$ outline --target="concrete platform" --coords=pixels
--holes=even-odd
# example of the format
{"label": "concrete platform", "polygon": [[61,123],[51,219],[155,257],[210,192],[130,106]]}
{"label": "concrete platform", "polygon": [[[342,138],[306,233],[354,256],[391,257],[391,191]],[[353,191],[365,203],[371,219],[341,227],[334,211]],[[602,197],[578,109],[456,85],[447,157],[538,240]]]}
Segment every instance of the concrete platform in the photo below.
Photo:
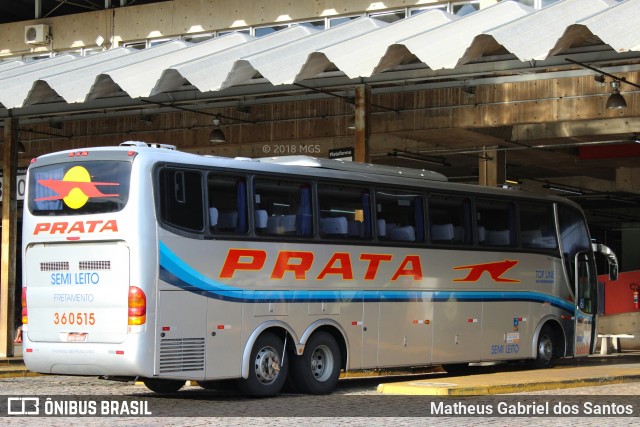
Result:
{"label": "concrete platform", "polygon": [[24,364],[22,357],[22,344],[14,345],[14,357],[0,357],[0,378],[5,378],[29,376],[34,376],[39,375],[28,370]]}
{"label": "concrete platform", "polygon": [[[632,382],[640,382],[640,357],[637,352],[636,354],[618,357],[590,357],[586,359],[571,359],[563,360],[561,365],[551,369],[531,370],[511,370],[504,372],[479,373],[474,375],[440,377],[434,380],[426,379],[380,384],[377,389],[378,393],[398,395],[455,396],[469,396],[532,392],[568,388],[594,386]],[[571,361],[583,366],[570,366]],[[471,367],[470,372],[475,368]]]}

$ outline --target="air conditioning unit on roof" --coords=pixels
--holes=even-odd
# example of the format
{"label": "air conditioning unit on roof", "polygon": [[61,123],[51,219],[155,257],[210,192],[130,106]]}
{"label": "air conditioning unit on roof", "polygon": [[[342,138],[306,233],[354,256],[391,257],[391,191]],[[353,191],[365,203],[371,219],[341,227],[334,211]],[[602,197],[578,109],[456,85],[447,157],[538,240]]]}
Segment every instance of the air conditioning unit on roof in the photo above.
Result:
{"label": "air conditioning unit on roof", "polygon": [[25,26],[24,33],[24,40],[25,44],[44,44],[48,43],[49,37],[49,26],[45,24],[37,24],[35,25],[31,25]]}

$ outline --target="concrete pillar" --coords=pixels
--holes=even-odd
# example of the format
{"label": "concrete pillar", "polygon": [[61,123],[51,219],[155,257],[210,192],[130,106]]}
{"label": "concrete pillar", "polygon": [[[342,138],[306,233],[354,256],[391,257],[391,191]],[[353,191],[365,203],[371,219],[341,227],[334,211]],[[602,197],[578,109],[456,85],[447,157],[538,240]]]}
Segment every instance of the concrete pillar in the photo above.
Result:
{"label": "concrete pillar", "polygon": [[2,229],[0,269],[0,357],[8,357],[13,356],[13,334],[15,327],[14,321],[15,316],[16,255],[17,219],[16,182],[18,131],[18,118],[7,118],[4,122],[3,165],[2,208]]}
{"label": "concrete pillar", "polygon": [[488,150],[484,152],[483,157],[479,159],[479,184],[485,186],[494,187],[504,184],[506,179],[506,151]]}
{"label": "concrete pillar", "polygon": [[616,170],[616,181],[615,190],[620,191],[634,193],[640,193],[640,168],[636,168],[618,167]]}

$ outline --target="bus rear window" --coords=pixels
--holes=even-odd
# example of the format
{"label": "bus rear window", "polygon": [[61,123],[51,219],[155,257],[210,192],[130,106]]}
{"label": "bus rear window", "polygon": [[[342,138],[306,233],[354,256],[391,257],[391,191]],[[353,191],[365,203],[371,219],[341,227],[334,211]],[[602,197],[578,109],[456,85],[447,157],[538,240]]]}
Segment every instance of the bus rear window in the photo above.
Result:
{"label": "bus rear window", "polygon": [[75,215],[105,213],[120,211],[126,204],[128,199],[131,168],[130,162],[108,161],[93,161],[89,162],[74,162],[35,167],[30,170],[28,208],[33,215]]}

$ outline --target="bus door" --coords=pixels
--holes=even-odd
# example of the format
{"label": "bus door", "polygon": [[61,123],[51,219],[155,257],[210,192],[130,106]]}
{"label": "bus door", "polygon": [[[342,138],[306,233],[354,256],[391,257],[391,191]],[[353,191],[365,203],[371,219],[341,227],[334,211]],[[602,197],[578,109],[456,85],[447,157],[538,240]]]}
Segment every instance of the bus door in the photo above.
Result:
{"label": "bus door", "polygon": [[595,318],[597,306],[597,277],[593,255],[589,251],[580,252],[575,255],[575,314],[574,357],[588,356],[594,349],[596,329]]}

